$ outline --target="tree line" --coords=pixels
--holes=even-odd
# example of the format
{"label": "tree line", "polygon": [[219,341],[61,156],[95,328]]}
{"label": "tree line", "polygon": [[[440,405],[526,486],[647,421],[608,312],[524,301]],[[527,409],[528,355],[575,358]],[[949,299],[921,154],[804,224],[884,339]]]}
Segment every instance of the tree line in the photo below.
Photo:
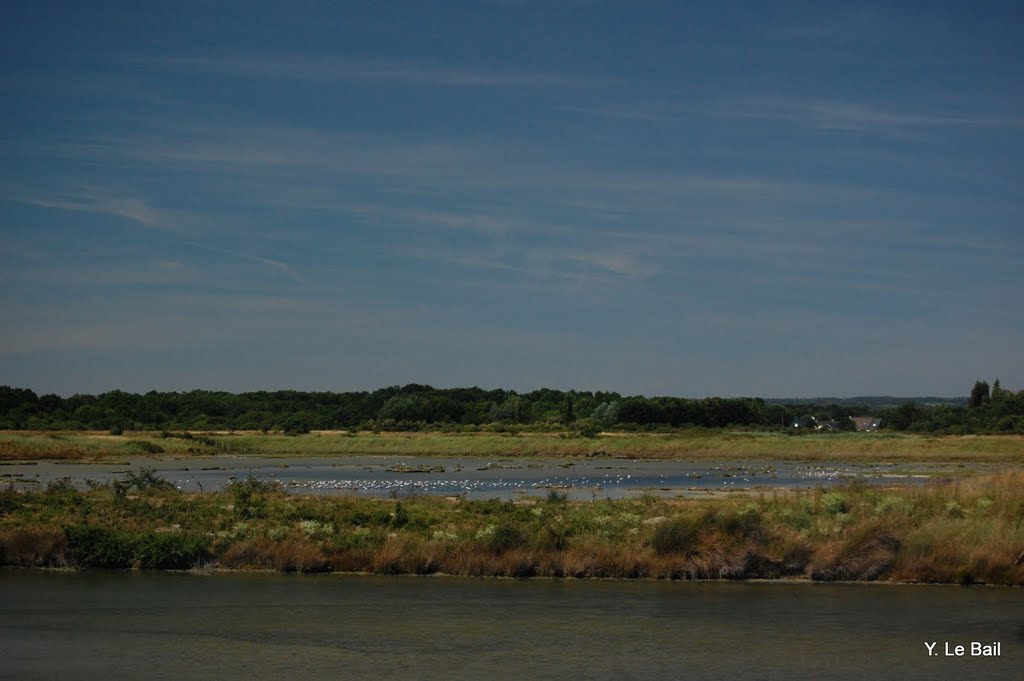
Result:
{"label": "tree line", "polygon": [[885,425],[892,430],[956,435],[996,433],[1024,433],[1024,390],[1015,392],[1001,387],[998,379],[990,386],[987,381],[977,381],[964,405],[942,404],[926,407],[911,402],[899,406],[878,411]]}
{"label": "tree line", "polygon": [[719,428],[730,427],[786,430],[794,421],[813,416],[820,422],[833,421],[850,429],[850,416],[878,416],[888,429],[947,433],[1024,432],[1024,391],[1016,392],[979,380],[965,405],[924,406],[912,402],[886,409],[852,405],[770,404],[759,398],[703,398],[624,396],[615,392],[542,389],[521,393],[512,390],[471,388],[438,388],[417,384],[354,392],[263,391],[238,393],[206,391],[132,393],[116,390],[94,395],[38,395],[30,389],[0,386],[0,430],[256,430],[301,433],[312,430],[533,429],[539,430],[570,429],[592,434],[604,429],[651,430],[693,427]]}

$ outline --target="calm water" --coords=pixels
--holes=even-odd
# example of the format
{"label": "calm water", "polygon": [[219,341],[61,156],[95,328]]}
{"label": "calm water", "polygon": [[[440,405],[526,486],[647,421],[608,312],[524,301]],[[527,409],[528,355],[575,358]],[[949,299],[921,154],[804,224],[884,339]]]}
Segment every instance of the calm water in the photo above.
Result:
{"label": "calm water", "polygon": [[[760,487],[809,487],[834,484],[855,478],[872,483],[922,483],[930,476],[919,474],[923,465],[911,463],[864,465],[838,463],[798,463],[783,461],[729,462],[666,460],[522,458],[496,459],[393,456],[270,458],[223,456],[182,459],[139,459],[129,463],[86,464],[46,461],[2,466],[0,481],[28,488],[66,477],[83,486],[86,480],[106,482],[123,478],[127,470],[154,467],[159,475],[186,491],[211,491],[251,475],[263,480],[279,480],[290,492],[324,494],[342,493],[375,496],[425,494],[464,495],[469,498],[514,498],[525,495],[542,496],[554,489],[574,499],[615,498],[646,493],[671,496]],[[957,472],[956,466],[928,464],[925,470],[940,475]],[[972,464],[978,473],[985,464]]]}
{"label": "calm water", "polygon": [[[532,581],[336,576],[222,575],[105,573],[67,574],[0,572],[0,678],[107,679],[559,679],[902,679],[1021,679],[1024,668],[1024,591],[1012,589],[870,585],[846,585]],[[924,641],[967,643],[971,641],[1002,641],[1002,658],[928,657]]]}

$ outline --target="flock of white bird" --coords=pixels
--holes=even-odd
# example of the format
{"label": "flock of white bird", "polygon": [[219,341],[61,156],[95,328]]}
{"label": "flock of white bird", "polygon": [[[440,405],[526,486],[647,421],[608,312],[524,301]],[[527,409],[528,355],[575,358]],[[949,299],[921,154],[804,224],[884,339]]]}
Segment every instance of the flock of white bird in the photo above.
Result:
{"label": "flock of white bird", "polygon": [[600,490],[631,483],[632,474],[593,479],[586,477],[554,477],[535,480],[501,478],[497,479],[471,479],[413,478],[403,477],[376,479],[341,479],[299,480],[288,482],[287,487],[306,489],[315,492],[339,490],[373,494],[409,493],[430,494],[463,494],[503,492],[512,493],[519,491],[571,489]]}
{"label": "flock of white bird", "polygon": [[[499,496],[505,498],[534,491],[563,490],[578,496],[584,494],[618,496],[627,491],[654,490],[678,490],[694,486],[694,479],[705,478],[697,485],[704,488],[745,487],[764,483],[766,475],[775,478],[775,469],[767,466],[760,469],[729,468],[720,465],[711,467],[703,475],[692,471],[679,475],[658,474],[633,477],[632,472],[590,476],[554,476],[530,479],[507,477],[451,478],[442,473],[425,475],[405,473],[382,477],[348,478],[317,478],[282,480],[284,486],[301,492],[326,493],[339,491],[376,496],[388,496],[418,494]],[[796,479],[836,481],[850,473],[834,466],[821,465],[807,467],[791,474]],[[221,481],[186,479],[174,482],[179,489],[188,490],[202,489],[203,481],[210,488],[221,487]],[[275,473],[268,476],[271,480],[277,477]]]}

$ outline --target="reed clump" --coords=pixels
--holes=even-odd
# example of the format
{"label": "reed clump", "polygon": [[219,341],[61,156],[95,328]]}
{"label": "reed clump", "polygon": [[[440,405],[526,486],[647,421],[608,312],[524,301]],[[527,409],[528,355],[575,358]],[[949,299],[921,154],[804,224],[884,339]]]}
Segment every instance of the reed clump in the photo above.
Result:
{"label": "reed clump", "polygon": [[795,577],[813,580],[877,580],[1024,585],[1024,474],[1014,472],[908,488],[884,488],[860,484],[799,492],[783,491],[715,500],[667,500],[653,497],[575,502],[554,494],[545,499],[471,501],[427,496],[385,500],[340,496],[316,497],[290,494],[274,484],[248,479],[217,493],[188,494],[169,487],[145,470],[120,481],[82,491],[62,481],[35,492],[0,491],[0,564],[36,567],[169,569],[210,568],[274,570],[285,572],[363,572],[379,574],[444,574],[478,576],[580,578],[734,579]]}

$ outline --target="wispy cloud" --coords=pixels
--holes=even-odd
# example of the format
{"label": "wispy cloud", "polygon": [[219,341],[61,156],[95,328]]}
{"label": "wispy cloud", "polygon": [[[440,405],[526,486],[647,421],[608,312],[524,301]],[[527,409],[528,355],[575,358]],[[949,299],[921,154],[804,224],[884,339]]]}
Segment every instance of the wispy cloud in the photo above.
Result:
{"label": "wispy cloud", "polygon": [[705,110],[708,114],[751,119],[785,121],[821,130],[853,132],[876,131],[883,129],[909,129],[954,126],[1005,127],[1024,127],[1024,117],[991,115],[975,113],[927,113],[894,111],[858,102],[839,100],[766,96],[740,99],[722,103]]}
{"label": "wispy cloud", "polygon": [[310,281],[301,275],[289,264],[281,260],[240,252],[235,250],[216,247],[189,241],[186,245],[209,252],[263,265],[284,275],[295,282],[304,285],[311,285]]}
{"label": "wispy cloud", "polygon": [[634,256],[619,252],[601,252],[591,251],[571,254],[567,257],[573,260],[602,268],[617,275],[633,278],[643,278],[655,275],[660,272],[661,268],[650,262],[645,262]]}
{"label": "wispy cloud", "polygon": [[36,154],[65,159],[105,160],[115,163],[162,167],[172,164],[185,168],[224,172],[247,177],[297,170],[308,172],[342,172],[363,175],[401,176],[413,173],[436,176],[496,151],[486,140],[426,139],[420,136],[358,135],[334,131],[328,132],[288,125],[252,125],[230,120],[209,122],[155,119],[148,122],[147,130],[134,129],[129,132],[103,132],[67,141],[43,143],[34,148]]}
{"label": "wispy cloud", "polygon": [[[174,105],[177,101],[174,97],[160,92],[143,79],[111,73],[84,73],[71,71],[66,73],[48,73],[44,76],[32,73],[0,73],[0,92],[8,91],[12,97],[27,93],[40,93],[50,96],[65,98],[69,96],[93,98],[97,100],[167,107]],[[94,112],[78,111],[75,116],[79,119],[92,116]]]}
{"label": "wispy cloud", "polygon": [[[37,205],[119,215],[151,228],[176,230],[183,244],[276,273],[261,285],[286,280],[308,286],[332,286],[331,276],[310,263],[314,248],[325,248],[344,258],[367,253],[455,266],[450,278],[469,284],[485,270],[496,274],[484,286],[560,286],[566,291],[615,286],[631,289],[657,274],[687,281],[686,272],[738,271],[732,276],[744,280],[747,267],[804,273],[807,282],[837,274],[880,276],[894,264],[884,256],[890,246],[909,235],[905,217],[875,214],[874,221],[836,217],[891,203],[895,190],[798,174],[793,176],[669,165],[662,168],[601,162],[589,165],[541,142],[467,137],[361,135],[293,126],[155,118],[144,129],[82,137],[67,145],[53,145],[49,152],[163,173],[172,168],[186,183],[174,191],[188,190],[201,177],[202,191],[212,198],[203,215],[157,211],[149,201],[94,189],[42,199],[43,191],[31,195]],[[262,220],[265,206],[282,212],[301,211],[314,227],[287,260],[253,236],[258,229],[273,229]],[[916,262],[931,242],[924,231],[911,248]],[[253,270],[240,274],[226,266],[218,274],[253,281]],[[208,228],[219,230],[216,241],[198,235]]]}
{"label": "wispy cloud", "polygon": [[[235,122],[207,123],[151,120],[148,132],[108,133],[43,147],[38,152],[62,158],[97,160],[163,170],[168,164],[225,179],[262,177],[275,181],[273,196],[279,197],[294,189],[337,184],[339,174],[351,176],[366,184],[371,179],[390,191],[421,192],[536,190],[559,202],[607,197],[634,197],[636,205],[650,206],[650,198],[662,197],[676,205],[687,196],[702,200],[727,196],[732,202],[750,200],[795,200],[818,203],[868,196],[867,190],[804,178],[793,180],[765,176],[688,171],[673,167],[657,170],[641,166],[632,169],[608,162],[587,165],[543,142],[454,136],[392,135],[358,135],[342,132],[329,132],[286,125],[248,125]],[[450,222],[486,224],[487,217],[463,211]],[[321,192],[321,200],[337,205],[336,194]],[[249,192],[251,202],[266,200],[266,194]],[[291,188],[281,185],[282,179],[297,185]]]}
{"label": "wispy cloud", "polygon": [[[176,214],[174,219],[169,215],[152,207],[146,200],[133,197],[116,197],[94,187],[76,192],[60,195],[55,198],[43,198],[36,196],[12,195],[6,198],[23,204],[59,210],[90,213],[124,218],[146,227],[182,236],[187,233],[180,222],[196,219],[185,214]],[[299,273],[290,265],[282,260],[204,244],[189,239],[184,245],[236,259],[259,264],[275,271],[300,284],[310,285],[310,281]],[[163,273],[154,280],[166,280],[171,274],[184,272],[192,266],[173,260],[161,259],[156,262],[156,266]],[[130,273],[123,274],[132,277]]]}
{"label": "wispy cloud", "polygon": [[606,81],[589,75],[492,69],[445,64],[434,60],[416,59],[384,59],[358,58],[319,54],[268,53],[267,52],[226,55],[176,56],[157,58],[137,58],[138,62],[155,67],[213,76],[323,83],[328,82],[365,82],[452,87],[591,87]]}
{"label": "wispy cloud", "polygon": [[148,227],[154,227],[165,221],[163,214],[141,199],[130,197],[116,197],[93,191],[85,191],[73,195],[54,198],[48,198],[29,196],[12,196],[8,199],[22,203],[47,208],[114,216],[124,218],[141,224]]}
{"label": "wispy cloud", "polygon": [[674,107],[658,106],[634,102],[629,104],[560,105],[555,107],[555,110],[573,113],[578,113],[612,119],[643,123],[661,123],[679,120],[679,111]]}

